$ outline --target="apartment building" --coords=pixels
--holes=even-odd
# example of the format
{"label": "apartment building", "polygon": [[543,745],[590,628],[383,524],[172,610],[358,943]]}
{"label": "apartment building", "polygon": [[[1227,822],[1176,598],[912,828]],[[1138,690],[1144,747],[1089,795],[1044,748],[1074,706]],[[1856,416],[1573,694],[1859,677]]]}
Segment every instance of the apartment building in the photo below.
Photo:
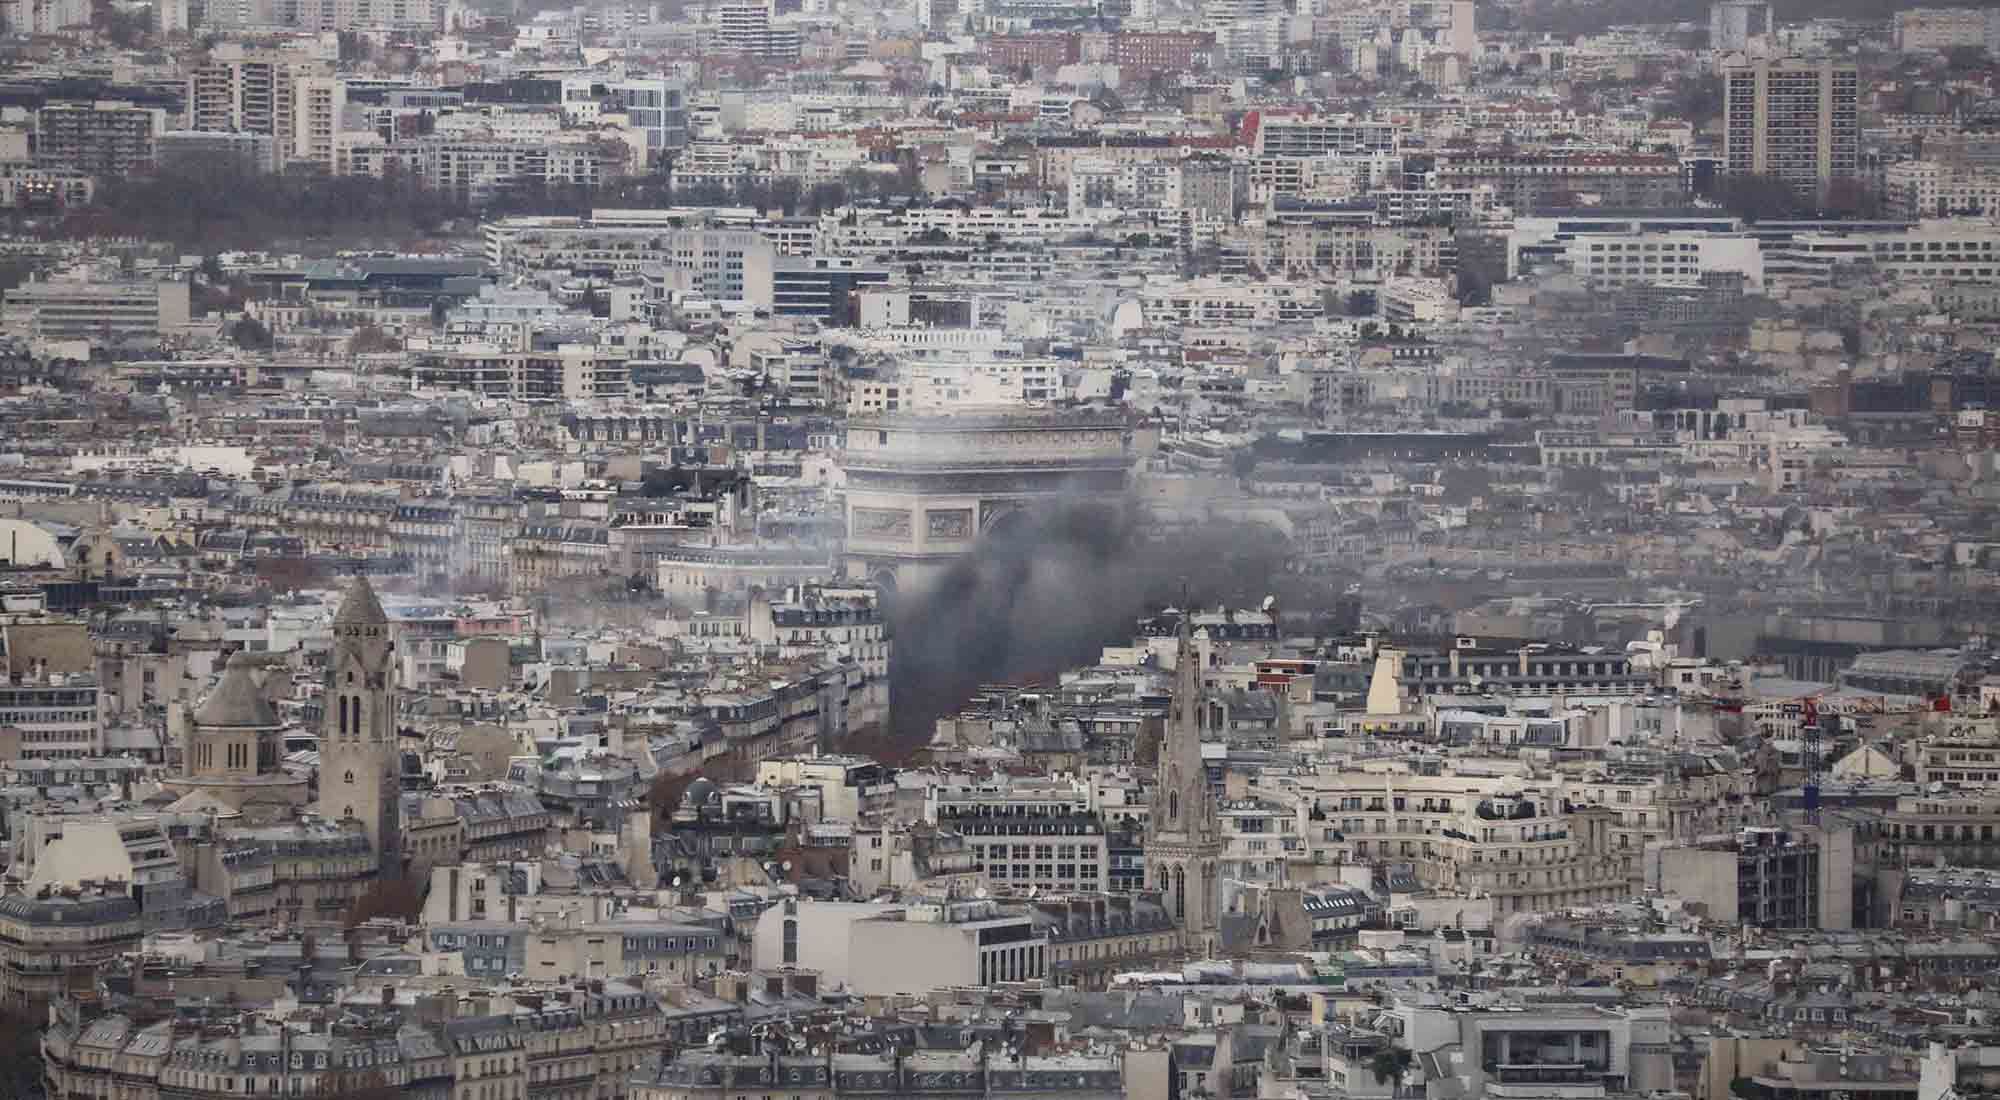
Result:
{"label": "apartment building", "polygon": [[1659,208],[1678,204],[1686,198],[1681,164],[1673,157],[1634,153],[1524,152],[1484,149],[1439,153],[1434,163],[1436,189],[1473,192],[1489,188],[1495,200],[1522,214],[1553,205],[1572,205],[1575,197],[1588,196],[1606,208]]}
{"label": "apartment building", "polygon": [[1200,279],[1148,285],[1139,299],[1143,316],[1148,325],[1192,327],[1262,324],[1311,321],[1324,313],[1324,303],[1311,285],[1277,280],[1254,282],[1214,279]]}
{"label": "apartment building", "polygon": [[1787,241],[1766,247],[1765,274],[1774,282],[1810,286],[1829,286],[1844,268],[1869,270],[1885,278],[1919,282],[1968,282],[1991,278],[2000,267],[2000,231],[1981,218],[1926,222],[1906,230],[1871,233],[1800,233]]}
{"label": "apartment building", "polygon": [[770,0],[758,3],[733,3],[720,6],[716,13],[717,27],[714,42],[719,49],[771,61],[796,62],[803,51],[803,35],[796,25],[775,19]]}
{"label": "apartment building", "polygon": [[31,164],[0,164],[0,209],[45,209],[89,204],[95,193],[96,179],[91,174],[73,169],[39,167]]}
{"label": "apartment building", "polygon": [[1344,207],[1280,201],[1267,216],[1246,218],[1241,228],[1222,240],[1224,270],[1243,262],[1271,275],[1298,273],[1380,280],[1401,275],[1438,275],[1456,268],[1456,240],[1450,226],[1395,226],[1378,224],[1374,206]]}
{"label": "apartment building", "polygon": [[1108,872],[1108,842],[1102,820],[1089,806],[1089,790],[1051,781],[1017,784],[1002,788],[933,787],[926,795],[925,817],[928,822],[962,833],[973,850],[975,870],[1015,889],[1067,892],[1104,890]]}
{"label": "apartment building", "polygon": [[248,51],[232,44],[223,44],[190,70],[186,80],[186,130],[259,133],[274,137],[274,169],[293,160],[297,130],[295,102],[300,77],[332,78],[331,69],[325,62],[272,51]]}
{"label": "apartment building", "polygon": [[1723,61],[1724,105],[1724,164],[1729,173],[1773,176],[1815,197],[1833,180],[1853,177],[1858,167],[1859,133],[1859,74],[1855,64],[1824,59],[1754,58],[1734,53]]}
{"label": "apartment building", "polygon": [[1252,134],[1251,151],[1258,156],[1308,158],[1337,153],[1349,154],[1396,151],[1402,131],[1398,123],[1342,116],[1293,115],[1266,112],[1253,114],[1244,124],[1244,129]]}
{"label": "apartment building", "polygon": [[94,816],[72,815],[40,815],[30,820],[25,842],[35,845],[31,874],[24,874],[28,891],[73,891],[86,888],[90,882],[117,882],[129,888],[133,898],[140,903],[140,918],[147,931],[214,925],[221,913],[191,898],[191,882],[180,863],[169,829],[177,824],[164,816],[120,812]]}
{"label": "apartment building", "polygon": [[290,162],[310,165],[329,174],[338,171],[340,164],[338,144],[342,129],[342,117],[347,102],[346,81],[337,78],[306,76],[297,79],[292,97],[293,115],[291,122]]}
{"label": "apartment building", "polygon": [[88,25],[91,19],[92,7],[86,0],[0,0],[0,29],[11,35],[53,35],[70,28]]}
{"label": "apartment building", "polygon": [[589,398],[623,398],[631,393],[630,359],[626,349],[592,344],[564,344],[548,349],[504,351],[484,342],[466,342],[419,349],[409,365],[414,384],[434,390],[470,393],[521,400],[573,400]]}
{"label": "apartment building", "polygon": [[1710,273],[1727,272],[1743,276],[1747,287],[1760,288],[1765,284],[1762,242],[1745,234],[1671,233],[1667,234],[1608,234],[1575,237],[1569,241],[1567,253],[1573,274],[1594,290],[1667,284],[1694,286]]}
{"label": "apartment building", "polygon": [[100,966],[140,947],[144,933],[139,906],[125,883],[90,882],[76,888],[46,889],[0,897],[0,1005],[17,1012],[33,1014],[45,1011],[50,1001],[80,985],[88,988]]}
{"label": "apartment building", "polygon": [[178,281],[91,281],[82,277],[62,277],[24,284],[4,292],[4,323],[10,331],[35,333],[44,337],[101,340],[151,340],[186,326],[190,317],[189,285]]}
{"label": "apartment building", "polygon": [[2000,796],[1983,789],[1946,789],[1939,792],[1898,796],[1894,808],[1880,813],[1880,828],[1887,857],[1909,867],[1940,865],[1983,867],[2000,867]]}
{"label": "apartment building", "polygon": [[1621,899],[1629,892],[1629,878],[1639,870],[1639,851],[1613,849],[1611,838],[1617,815],[1606,809],[1573,805],[1563,797],[1558,781],[1446,772],[1437,775],[1341,770],[1285,783],[1306,813],[1303,849],[1292,855],[1291,878],[1301,882],[1331,881],[1334,866],[1354,863],[1409,862],[1418,880],[1428,887],[1490,894],[1496,914],[1554,909]]}
{"label": "apartment building", "polygon": [[1893,21],[1893,36],[1896,49],[1903,52],[1944,51],[1957,46],[1990,47],[2000,36],[2000,24],[1991,10],[1967,7],[1923,7],[1896,12]]}
{"label": "apartment building", "polygon": [[416,170],[429,187],[475,203],[487,201],[512,189],[527,186],[591,189],[623,168],[623,151],[590,142],[545,140],[508,140],[433,138],[413,143]]}
{"label": "apartment building", "polygon": [[758,309],[772,309],[776,249],[766,237],[751,231],[728,229],[676,229],[664,226],[602,224],[595,215],[578,218],[513,217],[483,224],[487,261],[505,274],[527,276],[539,271],[559,270],[610,277],[639,274],[642,268],[659,268],[684,275],[693,293],[714,300],[743,301]]}
{"label": "apartment building", "polygon": [[104,755],[103,718],[99,685],[94,678],[78,675],[52,674],[0,683],[0,756],[20,760],[80,759]]}
{"label": "apartment building", "polygon": [[[861,819],[864,802],[876,791],[886,792],[883,766],[866,757],[831,754],[808,756],[791,756],[761,761],[756,776],[759,786],[799,786],[817,788],[824,817],[833,821],[857,821]],[[788,604],[779,616],[791,634],[800,629],[799,615],[806,610],[796,604]],[[865,628],[871,634],[879,631],[879,621]],[[752,638],[761,634],[753,624]]]}
{"label": "apartment building", "polygon": [[90,103],[51,103],[36,112],[35,154],[38,162],[47,166],[74,169],[95,175],[116,177],[152,171],[157,161],[160,137],[166,132],[166,112],[159,108],[137,106],[128,102],[102,101]]}
{"label": "apartment building", "polygon": [[201,166],[230,165],[245,173],[267,171],[275,162],[276,143],[271,135],[243,132],[168,130],[158,138],[158,163],[164,168],[185,170]]}
{"label": "apartment building", "polygon": [[378,30],[429,31],[440,26],[446,5],[438,0],[273,0],[273,13],[278,25],[308,31],[336,31]]}
{"label": "apartment building", "polygon": [[1928,159],[1902,162],[1887,167],[1884,174],[1886,213],[1892,217],[1910,219],[1981,216],[2000,211],[2000,171],[1975,165],[1953,164]]}
{"label": "apartment building", "polygon": [[393,997],[379,1010],[346,1013],[338,1026],[329,1026],[324,1004],[294,1009],[290,1014],[212,1012],[200,1030],[177,1036],[169,1023],[150,1028],[87,1003],[62,1004],[53,1018],[43,1049],[50,1084],[77,1095],[96,1095],[111,1072],[130,1096],[169,1095],[204,1100],[251,1095],[331,1095],[364,1073],[374,1086],[426,1100],[466,1097],[619,1100],[627,1095],[627,1079],[638,1066],[659,1056],[669,1037],[667,1010],[637,983],[579,978],[560,982],[510,983],[420,996],[414,1009],[394,1006]]}
{"label": "apartment building", "polygon": [[1964,785],[2000,784],[2000,738],[1989,725],[1982,729],[1972,723],[1962,723],[1960,728],[1932,733],[1913,749],[1916,782],[1927,789],[1932,784]]}
{"label": "apartment building", "polygon": [[1658,871],[1648,868],[1647,886],[1703,903],[1712,919],[1760,927],[1843,931],[1855,928],[1855,829],[1849,825],[1788,829],[1769,827],[1748,827],[1731,837],[1658,851]]}

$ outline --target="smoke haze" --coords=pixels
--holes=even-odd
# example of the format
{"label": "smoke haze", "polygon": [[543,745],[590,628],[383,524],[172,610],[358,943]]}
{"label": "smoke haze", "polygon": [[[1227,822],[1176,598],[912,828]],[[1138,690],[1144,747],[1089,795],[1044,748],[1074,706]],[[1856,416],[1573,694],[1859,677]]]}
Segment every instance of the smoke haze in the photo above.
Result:
{"label": "smoke haze", "polygon": [[928,740],[936,718],[958,710],[982,683],[1047,678],[1066,669],[1095,662],[1105,644],[1131,641],[1140,616],[1180,602],[1183,585],[1192,605],[1254,607],[1273,590],[1285,568],[1286,540],[1277,530],[1257,524],[1221,523],[1164,534],[1139,526],[1130,510],[1074,501],[1040,509],[986,537],[933,583],[897,592],[888,608],[895,646],[891,669],[891,705],[896,738],[904,742]]}

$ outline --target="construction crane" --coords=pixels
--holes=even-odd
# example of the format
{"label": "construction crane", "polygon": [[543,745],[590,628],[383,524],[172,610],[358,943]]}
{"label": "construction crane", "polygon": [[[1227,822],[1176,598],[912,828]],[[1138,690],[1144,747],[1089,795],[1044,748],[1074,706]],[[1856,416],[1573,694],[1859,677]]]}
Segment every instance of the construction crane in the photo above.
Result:
{"label": "construction crane", "polygon": [[1802,762],[1804,777],[1802,790],[1805,818],[1808,825],[1820,824],[1820,804],[1822,769],[1822,745],[1818,698],[1808,696],[1791,705],[1787,709],[1797,708],[1802,746]]}

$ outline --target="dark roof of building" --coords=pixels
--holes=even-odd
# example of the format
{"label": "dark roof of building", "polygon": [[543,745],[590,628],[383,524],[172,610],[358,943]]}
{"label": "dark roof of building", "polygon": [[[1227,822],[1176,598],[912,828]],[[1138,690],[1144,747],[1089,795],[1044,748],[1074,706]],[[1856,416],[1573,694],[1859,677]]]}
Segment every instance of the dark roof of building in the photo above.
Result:
{"label": "dark roof of building", "polygon": [[230,658],[221,681],[193,717],[198,728],[255,729],[275,728],[282,724],[269,702],[264,698],[253,676],[253,661],[244,653],[240,651]]}
{"label": "dark roof of building", "polygon": [[107,923],[134,917],[138,914],[138,903],[127,894],[103,893],[74,897],[54,893],[47,897],[39,897],[22,894],[0,898],[0,913],[33,924],[68,924]]}

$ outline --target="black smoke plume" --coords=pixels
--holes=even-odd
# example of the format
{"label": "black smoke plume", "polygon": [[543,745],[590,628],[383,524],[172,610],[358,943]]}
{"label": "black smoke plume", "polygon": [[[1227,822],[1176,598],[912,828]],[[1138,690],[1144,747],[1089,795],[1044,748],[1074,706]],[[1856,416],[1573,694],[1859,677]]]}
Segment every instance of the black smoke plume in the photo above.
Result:
{"label": "black smoke plume", "polygon": [[931,583],[900,590],[888,600],[894,650],[891,666],[891,703],[896,739],[906,743],[927,741],[937,718],[957,711],[983,683],[1051,678],[1063,670],[1096,662],[1104,645],[1131,641],[1140,617],[1186,600],[1195,606],[1257,607],[1282,579],[1288,552],[1285,536],[1268,525],[1223,523],[1167,530],[1141,525],[1131,511],[1075,501],[1013,517]]}

